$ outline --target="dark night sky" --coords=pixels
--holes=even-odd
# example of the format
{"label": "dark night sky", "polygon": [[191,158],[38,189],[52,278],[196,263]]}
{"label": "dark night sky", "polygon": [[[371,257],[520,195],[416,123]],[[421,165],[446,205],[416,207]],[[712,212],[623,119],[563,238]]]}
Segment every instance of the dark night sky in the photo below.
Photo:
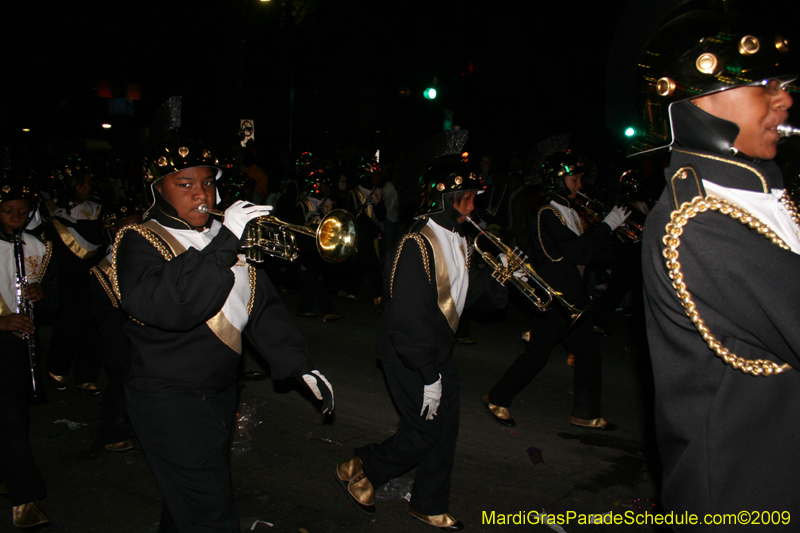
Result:
{"label": "dark night sky", "polygon": [[[595,138],[605,136],[604,117],[605,77],[609,45],[614,37],[626,1],[594,2],[564,0],[546,4],[527,1],[483,2],[469,0],[382,2],[362,0],[295,0],[292,17],[286,15],[285,0],[262,3],[252,0],[185,0],[155,3],[99,2],[95,1],[27,3],[24,15],[4,13],[7,31],[3,33],[5,72],[0,101],[0,127],[6,142],[18,141],[23,124],[41,135],[63,139],[106,136],[116,148],[141,142],[141,128],[148,124],[154,109],[171,94],[182,94],[185,102],[185,125],[218,143],[230,139],[238,116],[256,119],[257,141],[286,150],[290,136],[289,87],[292,79],[295,97],[291,122],[292,147],[295,151],[337,139],[370,148],[392,139],[412,144],[441,128],[444,108],[454,112],[454,123],[470,130],[471,142],[487,150],[526,149],[542,137],[566,131]],[[93,90],[98,80],[140,84],[142,100],[135,103],[135,115],[113,118],[114,133],[103,133],[97,125],[105,116],[106,102]],[[441,96],[434,102],[424,101],[420,92],[435,79]],[[402,88],[411,90],[408,99],[398,97]],[[623,31],[634,35],[637,29],[626,26]]]}

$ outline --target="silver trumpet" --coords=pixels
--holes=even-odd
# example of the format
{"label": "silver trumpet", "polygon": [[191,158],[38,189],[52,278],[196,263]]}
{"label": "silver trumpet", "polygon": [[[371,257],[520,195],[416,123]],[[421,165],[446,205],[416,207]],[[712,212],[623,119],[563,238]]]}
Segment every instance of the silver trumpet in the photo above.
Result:
{"label": "silver trumpet", "polygon": [[[299,249],[296,242],[295,234],[308,236],[315,239],[317,249],[322,258],[329,262],[343,262],[355,251],[357,239],[356,220],[350,213],[341,209],[335,209],[329,213],[315,226],[306,226],[290,224],[270,215],[254,218],[248,222],[244,232],[240,247],[250,261],[262,263],[267,255],[294,262],[299,256]],[[197,208],[199,212],[224,217],[224,212],[210,208],[204,203]]]}
{"label": "silver trumpet", "polygon": [[[474,239],[473,244],[475,249],[493,270],[492,276],[503,286],[509,283],[521,292],[541,311],[546,311],[554,301],[558,302],[569,317],[570,321],[569,327],[575,324],[588,308],[580,308],[569,303],[563,296],[561,292],[557,291],[549,285],[537,274],[524,255],[518,248],[512,249],[491,233],[485,231],[471,217],[467,216],[466,220],[476,227],[479,233]],[[486,238],[503,254],[507,255],[507,266],[504,266],[498,255],[494,255],[480,248],[478,242],[481,236]],[[537,295],[537,290],[528,282],[514,276],[515,272],[519,270],[539,287],[538,292],[544,292],[542,296]]]}
{"label": "silver trumpet", "polygon": [[797,128],[789,124],[782,124],[777,126],[777,131],[780,137],[787,137],[791,136],[800,135],[800,128]]}

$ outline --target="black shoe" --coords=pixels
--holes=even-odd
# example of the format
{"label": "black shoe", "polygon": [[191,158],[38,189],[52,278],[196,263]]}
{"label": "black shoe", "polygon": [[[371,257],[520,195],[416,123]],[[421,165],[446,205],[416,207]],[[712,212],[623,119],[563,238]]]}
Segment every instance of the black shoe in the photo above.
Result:
{"label": "black shoe", "polygon": [[409,509],[410,516],[427,524],[437,527],[441,530],[446,531],[462,531],[464,528],[464,524],[457,520],[451,515],[447,513],[439,515],[425,515]]}
{"label": "black shoe", "polygon": [[495,421],[504,426],[509,427],[514,427],[516,424],[515,420],[511,417],[508,408],[495,405],[489,402],[489,396],[487,395],[483,398],[482,402],[487,411]]}

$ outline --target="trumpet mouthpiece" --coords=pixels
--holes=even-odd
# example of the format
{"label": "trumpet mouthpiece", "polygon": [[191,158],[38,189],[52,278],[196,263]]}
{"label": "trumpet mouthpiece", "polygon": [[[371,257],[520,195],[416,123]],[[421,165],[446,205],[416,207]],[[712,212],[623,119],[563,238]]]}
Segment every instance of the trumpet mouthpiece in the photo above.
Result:
{"label": "trumpet mouthpiece", "polygon": [[789,124],[782,124],[777,126],[777,130],[780,137],[787,137],[796,135],[800,135],[800,128],[797,128]]}
{"label": "trumpet mouthpiece", "polygon": [[213,209],[211,209],[205,204],[200,204],[197,209],[199,213],[205,214],[209,214],[219,216],[224,216],[224,212]]}

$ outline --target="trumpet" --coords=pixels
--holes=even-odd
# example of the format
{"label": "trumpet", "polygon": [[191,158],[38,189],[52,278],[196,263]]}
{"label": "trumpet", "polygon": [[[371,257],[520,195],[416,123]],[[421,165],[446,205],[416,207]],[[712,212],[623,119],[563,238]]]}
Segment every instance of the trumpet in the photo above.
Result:
{"label": "trumpet", "polygon": [[[466,220],[476,227],[479,233],[474,239],[473,244],[475,249],[493,270],[492,276],[504,287],[508,281],[534,304],[539,311],[546,311],[555,300],[559,303],[570,319],[569,327],[575,324],[588,308],[580,308],[569,303],[563,296],[561,292],[557,291],[549,285],[538,275],[518,248],[512,249],[491,233],[484,231],[471,217],[467,216]],[[478,242],[481,236],[485,237],[503,254],[507,255],[507,265],[503,264],[498,255],[494,255],[480,248]],[[539,292],[544,292],[544,295],[540,297],[535,288],[528,282],[514,276],[514,272],[521,270],[528,279],[533,281],[539,288]]]}
{"label": "trumpet", "polygon": [[797,128],[789,124],[782,124],[777,126],[777,132],[781,138],[786,137],[797,135],[800,135],[800,128]]}
{"label": "trumpet", "polygon": [[[644,216],[639,210],[631,209],[630,214],[623,224],[618,227],[614,231],[619,240],[623,242],[629,241],[635,243],[641,242],[644,228]],[[578,191],[577,194],[585,200],[584,208],[588,219],[598,225],[613,208],[613,207],[593,199]]]}
{"label": "trumpet", "polygon": [[[290,224],[270,215],[254,218],[247,223],[240,246],[249,261],[262,263],[267,255],[294,262],[299,256],[299,251],[294,234],[306,235],[315,239],[317,249],[322,258],[328,262],[344,262],[355,250],[357,239],[356,220],[350,213],[341,209],[336,209],[327,214],[316,227]],[[224,212],[210,208],[204,203],[197,208],[199,212],[224,217]]]}

